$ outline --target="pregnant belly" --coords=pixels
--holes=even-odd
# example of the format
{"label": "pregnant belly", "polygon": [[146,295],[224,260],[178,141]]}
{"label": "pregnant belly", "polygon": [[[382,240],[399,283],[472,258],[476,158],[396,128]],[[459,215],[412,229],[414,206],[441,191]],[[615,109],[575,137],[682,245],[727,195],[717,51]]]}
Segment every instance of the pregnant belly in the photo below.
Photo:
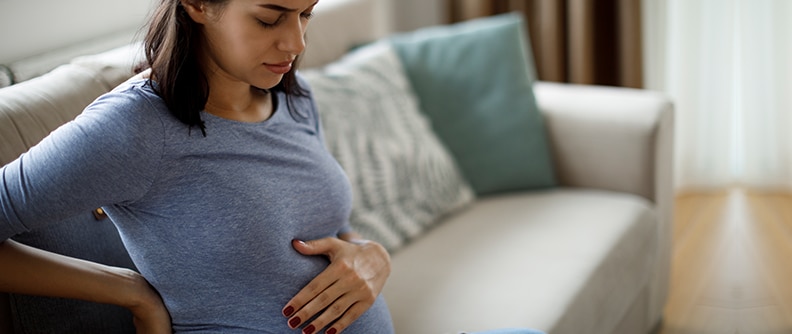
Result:
{"label": "pregnant belly", "polygon": [[[323,257],[301,257],[292,259],[291,265],[278,267],[238,269],[227,272],[223,279],[187,280],[175,291],[163,294],[172,317],[175,331],[187,333],[295,333],[287,324],[287,318],[281,314],[281,310],[294,295],[324,269],[328,263]],[[393,334],[390,313],[381,295],[372,307],[348,328],[344,333]]]}
{"label": "pregnant belly", "polygon": [[170,265],[170,270],[166,268],[158,268],[156,278],[152,283],[161,293],[173,319],[174,327],[187,331],[207,328],[280,329],[284,331],[271,331],[275,333],[284,333],[288,330],[286,318],[281,315],[281,310],[292,297],[328,266],[328,261],[323,257],[301,255],[293,250],[276,255],[237,254],[233,259],[224,260],[214,259],[196,260],[194,256],[187,258],[182,262],[186,267]]}
{"label": "pregnant belly", "polygon": [[[257,305],[238,305],[234,307],[213,309],[213,315],[205,318],[205,322],[180,323],[174,322],[173,333],[227,333],[234,334],[291,333],[297,332],[286,325],[287,318],[280,316],[270,316],[266,315],[256,316],[252,319],[240,315],[256,314],[250,309],[258,309]],[[348,334],[394,334],[390,313],[384,300],[381,295],[368,310],[343,331]]]}
{"label": "pregnant belly", "polygon": [[391,316],[389,310],[383,297],[380,295],[370,309],[365,313],[349,327],[343,331],[346,333],[354,333],[393,334],[394,332]]}

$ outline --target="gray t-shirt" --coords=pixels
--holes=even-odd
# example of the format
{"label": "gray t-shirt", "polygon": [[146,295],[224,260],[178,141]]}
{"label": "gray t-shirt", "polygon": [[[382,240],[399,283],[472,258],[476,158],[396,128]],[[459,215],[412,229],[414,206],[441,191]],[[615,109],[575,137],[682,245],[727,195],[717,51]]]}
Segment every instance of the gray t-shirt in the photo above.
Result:
{"label": "gray t-shirt", "polygon": [[[0,170],[0,240],[101,206],[116,225],[130,255],[140,272],[161,294],[170,312],[175,332],[270,333],[293,333],[280,311],[298,291],[327,266],[328,262],[323,256],[308,257],[297,253],[290,244],[293,239],[309,240],[333,236],[349,230],[351,191],[345,173],[324,146],[316,107],[310,97],[293,98],[290,105],[283,93],[276,93],[277,107],[270,119],[260,123],[241,123],[202,113],[207,133],[205,138],[197,127],[189,128],[170,115],[164,103],[144,81],[136,81],[121,87],[97,99],[77,118],[58,129],[31,150]],[[372,308],[344,333],[392,333],[391,319],[383,299],[379,298]]]}

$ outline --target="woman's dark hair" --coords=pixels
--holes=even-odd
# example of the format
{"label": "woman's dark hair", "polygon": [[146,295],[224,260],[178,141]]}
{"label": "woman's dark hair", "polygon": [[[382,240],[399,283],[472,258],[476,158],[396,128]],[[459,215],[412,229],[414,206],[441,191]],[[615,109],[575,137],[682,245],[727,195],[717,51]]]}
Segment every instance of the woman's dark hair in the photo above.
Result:
{"label": "woman's dark hair", "polygon": [[[199,25],[192,20],[183,7],[180,0],[162,0],[151,16],[147,32],[144,39],[144,49],[147,65],[140,68],[150,67],[151,71],[149,82],[156,81],[156,85],[151,85],[164,101],[172,115],[189,127],[198,126],[205,137],[206,129],[200,113],[205,107],[209,93],[209,85],[198,58],[201,51],[203,41]],[[269,91],[282,91],[287,95],[287,99],[292,96],[304,96],[308,93],[299,85],[295,73],[299,57],[290,71],[286,73],[280,83]],[[191,0],[199,1],[218,6],[223,6],[230,0]],[[291,100],[286,102],[291,108]]]}

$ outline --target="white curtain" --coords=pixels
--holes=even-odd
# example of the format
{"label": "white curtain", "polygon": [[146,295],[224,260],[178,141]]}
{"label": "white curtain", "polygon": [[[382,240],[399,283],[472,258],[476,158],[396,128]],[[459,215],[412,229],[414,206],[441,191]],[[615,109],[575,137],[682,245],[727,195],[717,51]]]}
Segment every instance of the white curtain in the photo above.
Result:
{"label": "white curtain", "polygon": [[675,181],[678,190],[722,188],[735,185],[768,190],[792,190],[792,0],[644,0],[644,25],[646,87],[667,92],[674,100],[677,116]]}

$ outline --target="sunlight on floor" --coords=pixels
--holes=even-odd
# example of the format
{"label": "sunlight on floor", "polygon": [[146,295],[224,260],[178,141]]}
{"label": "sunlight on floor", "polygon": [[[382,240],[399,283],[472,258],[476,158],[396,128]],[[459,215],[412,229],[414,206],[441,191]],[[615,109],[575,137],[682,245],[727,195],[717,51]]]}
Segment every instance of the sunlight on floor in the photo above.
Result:
{"label": "sunlight on floor", "polygon": [[792,285],[792,247],[792,195],[763,193],[739,189],[712,193],[681,194],[677,197],[674,227],[674,237],[671,288],[661,334],[714,333],[792,333]]}

